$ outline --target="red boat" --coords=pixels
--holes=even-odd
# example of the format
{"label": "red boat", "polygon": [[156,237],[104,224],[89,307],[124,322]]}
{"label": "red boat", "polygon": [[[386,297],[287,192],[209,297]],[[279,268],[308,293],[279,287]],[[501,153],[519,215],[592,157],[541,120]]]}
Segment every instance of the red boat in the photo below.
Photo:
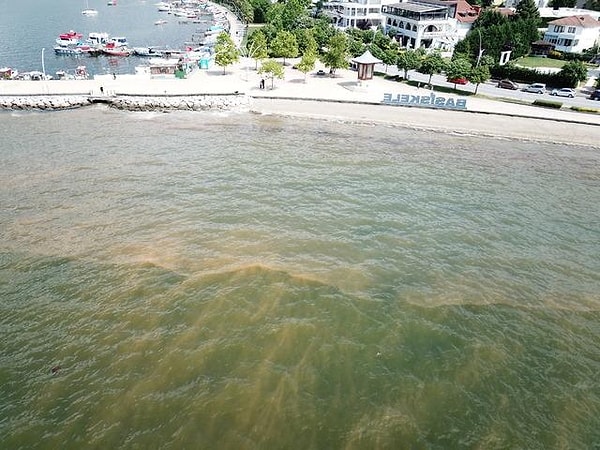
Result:
{"label": "red boat", "polygon": [[121,46],[117,46],[114,42],[109,42],[103,47],[102,52],[107,55],[112,56],[130,56],[132,52],[129,48]]}
{"label": "red boat", "polygon": [[56,40],[56,42],[60,45],[74,45],[78,44],[81,40],[83,36],[81,33],[78,33],[72,30],[68,31],[70,32],[60,34]]}

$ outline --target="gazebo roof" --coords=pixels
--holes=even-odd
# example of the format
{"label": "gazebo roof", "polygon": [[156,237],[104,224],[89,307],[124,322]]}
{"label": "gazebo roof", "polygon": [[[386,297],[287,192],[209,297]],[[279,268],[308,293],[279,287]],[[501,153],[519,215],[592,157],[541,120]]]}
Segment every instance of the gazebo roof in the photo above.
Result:
{"label": "gazebo roof", "polygon": [[352,61],[358,64],[377,64],[382,62],[383,61],[373,56],[369,50],[366,50],[362,55],[358,57],[353,59]]}

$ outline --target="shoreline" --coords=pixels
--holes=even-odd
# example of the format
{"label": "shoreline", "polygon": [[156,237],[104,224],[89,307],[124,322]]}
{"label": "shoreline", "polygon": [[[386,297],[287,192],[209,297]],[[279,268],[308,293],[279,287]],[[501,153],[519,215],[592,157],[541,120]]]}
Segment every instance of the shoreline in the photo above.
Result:
{"label": "shoreline", "polygon": [[0,110],[39,110],[46,111],[72,109],[100,103],[119,109],[135,111],[151,111],[183,110],[190,111],[223,110],[248,111],[259,114],[396,126],[445,133],[599,147],[600,115],[559,109],[551,109],[482,98],[461,96],[459,92],[448,94],[433,91],[436,95],[466,99],[466,109],[453,109],[405,105],[392,105],[383,102],[385,94],[399,92],[408,96],[431,95],[429,90],[378,78],[362,83],[357,83],[355,71],[341,70],[334,78],[326,77],[306,76],[286,65],[284,80],[276,80],[272,89],[259,89],[260,75],[254,70],[249,70],[247,61],[245,66],[241,62],[224,73],[219,67],[203,71],[198,69],[185,80],[153,79],[131,75],[122,75],[115,80],[110,76],[97,76],[93,80],[29,81],[0,81]]}
{"label": "shoreline", "polygon": [[[262,114],[305,119],[338,121],[388,126],[398,126],[411,129],[467,136],[488,137],[496,139],[504,139],[570,145],[579,145],[596,148],[600,148],[600,143],[597,136],[600,132],[600,125],[581,122],[566,122],[556,119],[548,119],[524,116],[516,116],[490,112],[447,110],[412,107],[393,106],[382,104],[365,104],[347,103],[342,106],[326,101],[316,102],[299,98],[294,100],[254,98],[251,107],[251,112]],[[444,122],[440,123],[440,117],[444,117]]]}

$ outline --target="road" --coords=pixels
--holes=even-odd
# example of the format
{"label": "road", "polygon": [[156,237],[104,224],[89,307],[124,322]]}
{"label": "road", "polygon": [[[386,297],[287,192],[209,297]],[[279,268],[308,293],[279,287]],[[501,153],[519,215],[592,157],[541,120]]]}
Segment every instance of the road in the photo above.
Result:
{"label": "road", "polygon": [[[497,87],[497,80],[491,80],[478,86],[478,94],[494,97],[513,99],[525,102],[532,102],[538,99],[552,100],[561,102],[566,106],[590,107],[600,108],[600,102],[588,99],[589,94],[584,94],[578,91],[575,98],[557,97],[551,95],[549,90],[544,94],[537,94],[524,92],[520,90],[510,90]],[[441,86],[449,88],[454,88],[454,84],[447,82],[445,75],[433,75],[431,79],[432,84],[436,86]],[[429,80],[429,75],[424,74],[414,71],[408,71],[409,80],[421,82],[425,85]],[[392,75],[398,75],[403,76],[404,72],[392,66],[388,66],[386,72],[386,66],[378,64],[375,70]],[[455,89],[473,93],[475,89],[475,84],[469,83],[465,85],[457,85]],[[591,71],[592,75],[598,77],[600,70]]]}

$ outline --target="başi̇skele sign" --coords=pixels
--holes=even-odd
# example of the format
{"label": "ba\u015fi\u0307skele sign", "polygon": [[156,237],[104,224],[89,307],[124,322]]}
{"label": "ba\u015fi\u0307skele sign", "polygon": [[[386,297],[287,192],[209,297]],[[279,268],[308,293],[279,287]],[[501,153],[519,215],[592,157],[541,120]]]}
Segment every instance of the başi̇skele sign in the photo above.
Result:
{"label": "ba\u015fi\u0307skele sign", "polygon": [[439,108],[452,109],[466,109],[466,99],[462,98],[457,98],[438,95],[432,92],[428,95],[398,94],[384,93],[384,97],[382,103],[389,105],[413,106]]}

